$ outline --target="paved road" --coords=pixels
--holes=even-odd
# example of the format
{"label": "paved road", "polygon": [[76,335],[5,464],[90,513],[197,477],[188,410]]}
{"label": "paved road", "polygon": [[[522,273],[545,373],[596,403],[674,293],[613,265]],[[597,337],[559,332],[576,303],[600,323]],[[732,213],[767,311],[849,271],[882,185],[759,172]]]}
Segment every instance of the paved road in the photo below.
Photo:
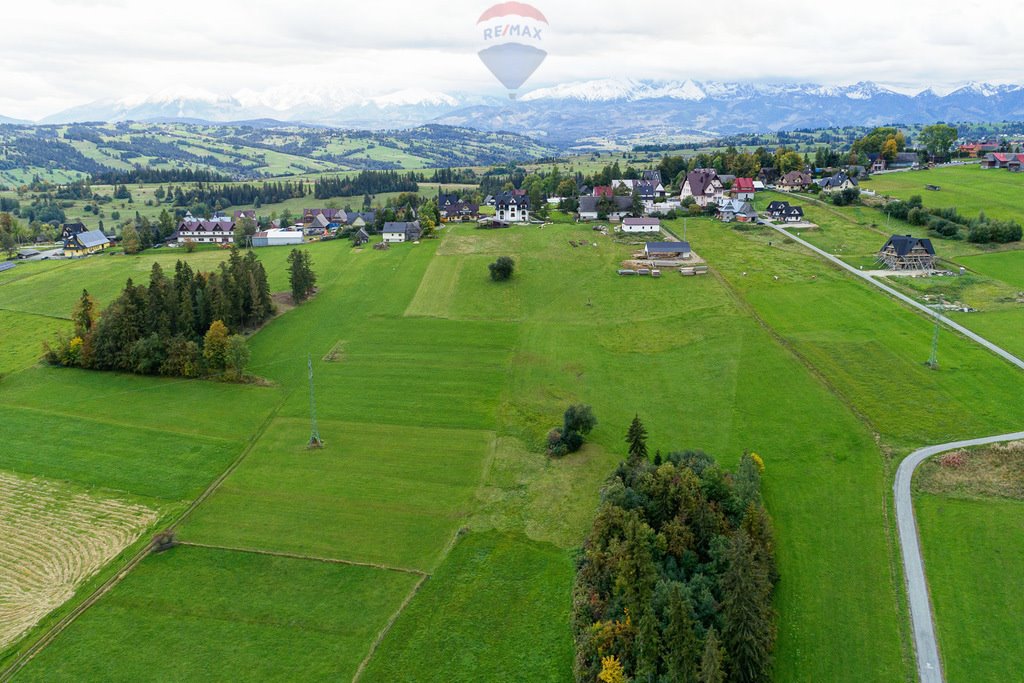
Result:
{"label": "paved road", "polygon": [[911,484],[914,471],[922,462],[939,453],[969,447],[1003,442],[1024,440],[1024,432],[955,442],[923,448],[916,451],[903,460],[898,468],[894,485],[895,507],[916,648],[920,683],[943,683],[943,677],[934,628],[934,623],[919,541],[911,493]]}
{"label": "paved road", "polygon": [[769,223],[765,224],[787,237],[804,246],[897,299],[913,307],[922,311],[932,317],[936,317],[945,325],[976,342],[1024,371],[1024,361],[945,316],[938,314],[932,309],[903,294],[872,276],[846,263],[837,257],[821,249],[784,229],[785,228]]}
{"label": "paved road", "polygon": [[[924,569],[911,493],[912,476],[917,467],[928,458],[943,452],[968,447],[1010,441],[1024,440],[1024,432],[974,439],[927,447],[916,451],[902,461],[898,469],[894,485],[895,507],[917,658],[919,679],[921,683],[944,683],[934,626],[934,621]],[[774,224],[766,223],[770,227],[899,300],[938,319],[944,324],[976,342],[1019,368],[1024,370],[1024,361],[957,323],[899,292],[888,285]]]}

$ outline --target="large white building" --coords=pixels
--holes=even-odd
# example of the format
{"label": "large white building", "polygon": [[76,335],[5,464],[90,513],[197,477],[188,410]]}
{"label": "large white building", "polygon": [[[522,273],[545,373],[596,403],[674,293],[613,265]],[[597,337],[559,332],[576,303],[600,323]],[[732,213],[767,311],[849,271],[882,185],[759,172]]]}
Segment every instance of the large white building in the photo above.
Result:
{"label": "large white building", "polygon": [[625,233],[659,233],[661,229],[660,219],[646,216],[635,218],[631,217],[623,218],[621,226],[621,231]]}
{"label": "large white building", "polygon": [[510,223],[520,222],[524,223],[529,222],[530,212],[530,204],[528,196],[514,192],[506,192],[496,198],[495,209],[495,217],[498,221]]}
{"label": "large white building", "polygon": [[295,228],[276,228],[255,233],[252,238],[252,246],[257,247],[295,245],[302,244],[304,240],[304,235],[303,230]]}

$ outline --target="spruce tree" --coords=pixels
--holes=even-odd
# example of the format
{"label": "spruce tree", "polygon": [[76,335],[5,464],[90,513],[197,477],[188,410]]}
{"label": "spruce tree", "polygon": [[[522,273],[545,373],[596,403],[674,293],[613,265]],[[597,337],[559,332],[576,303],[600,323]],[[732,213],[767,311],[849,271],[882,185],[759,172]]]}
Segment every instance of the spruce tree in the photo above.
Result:
{"label": "spruce tree", "polygon": [[648,452],[646,444],[647,432],[638,415],[636,415],[631,423],[626,436],[626,440],[628,444],[629,462],[633,464],[647,460],[648,456]]}
{"label": "spruce tree", "polygon": [[95,301],[86,289],[83,289],[80,299],[73,312],[72,317],[76,336],[83,338],[92,330],[96,322],[97,316]]}
{"label": "spruce tree", "polygon": [[670,588],[663,643],[665,672],[668,680],[680,683],[696,683],[700,656],[699,643],[695,630],[690,600],[682,585],[676,582]]}
{"label": "spruce tree", "polygon": [[699,677],[699,683],[725,683],[724,660],[724,654],[714,627],[712,627],[706,636]]}
{"label": "spruce tree", "polygon": [[733,538],[725,555],[727,566],[721,578],[723,630],[723,640],[730,659],[731,681],[738,683],[756,683],[769,680],[776,632],[774,609],[771,602],[771,586],[765,567],[758,561],[756,549],[746,531],[740,530]]}
{"label": "spruce tree", "polygon": [[634,645],[636,666],[634,680],[638,683],[657,683],[659,670],[661,646],[660,629],[660,623],[653,609],[648,605],[643,611],[638,624],[638,631]]}

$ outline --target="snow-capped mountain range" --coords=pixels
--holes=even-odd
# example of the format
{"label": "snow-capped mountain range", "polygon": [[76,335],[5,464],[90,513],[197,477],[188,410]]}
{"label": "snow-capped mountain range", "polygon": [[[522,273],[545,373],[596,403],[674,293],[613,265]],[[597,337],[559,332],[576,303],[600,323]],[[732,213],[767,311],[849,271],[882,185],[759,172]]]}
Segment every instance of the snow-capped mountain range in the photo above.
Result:
{"label": "snow-capped mountain range", "polygon": [[932,88],[911,95],[868,81],[845,86],[695,81],[691,80],[658,81],[623,79],[600,79],[532,89],[512,101],[501,96],[438,92],[418,87],[380,95],[336,88],[276,87],[261,91],[244,90],[228,95],[191,88],[169,88],[153,94],[92,102],[44,118],[39,123],[68,123],[78,121],[108,121],[197,120],[220,122],[272,119],[277,121],[374,129],[414,126],[431,122],[524,133],[562,143],[592,137],[631,138],[692,133],[723,134],[846,125],[948,121],[1024,120],[1024,86],[972,83],[941,94]]}

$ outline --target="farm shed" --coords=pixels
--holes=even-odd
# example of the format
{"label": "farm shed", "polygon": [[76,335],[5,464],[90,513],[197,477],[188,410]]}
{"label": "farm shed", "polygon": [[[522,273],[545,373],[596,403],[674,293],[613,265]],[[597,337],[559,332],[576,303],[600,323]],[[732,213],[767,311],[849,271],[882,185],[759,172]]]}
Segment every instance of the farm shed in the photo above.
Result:
{"label": "farm shed", "polygon": [[304,235],[302,230],[294,230],[282,228],[278,228],[255,233],[252,238],[252,247],[260,247],[290,245],[302,244],[304,240]]}
{"label": "farm shed", "polygon": [[691,258],[692,254],[691,248],[689,242],[648,242],[645,246],[644,250],[646,259],[665,259],[682,258],[686,259]]}

